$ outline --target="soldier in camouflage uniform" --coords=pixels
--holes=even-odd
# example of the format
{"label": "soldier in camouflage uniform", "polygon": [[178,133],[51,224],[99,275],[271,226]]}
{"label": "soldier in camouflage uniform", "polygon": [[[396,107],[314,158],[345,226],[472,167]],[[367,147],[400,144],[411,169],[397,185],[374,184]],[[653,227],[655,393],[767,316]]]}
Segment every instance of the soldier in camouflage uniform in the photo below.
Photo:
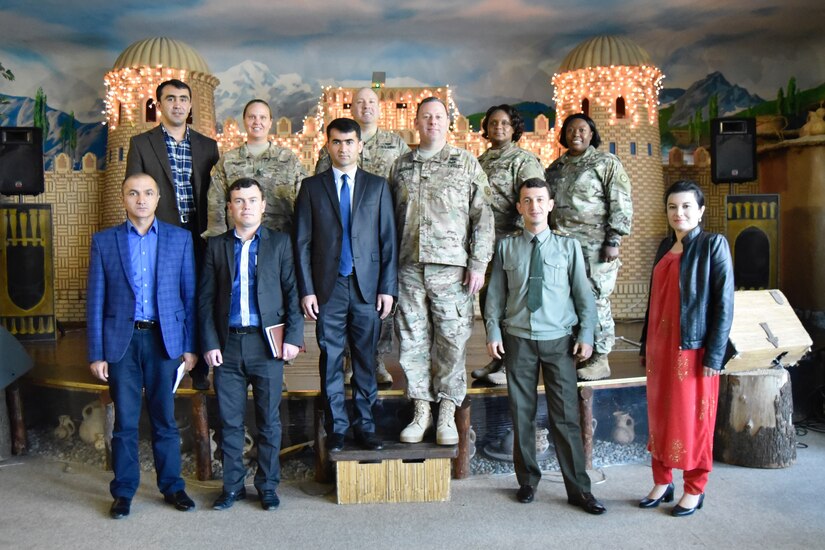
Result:
{"label": "soldier in camouflage uniform", "polygon": [[[380,103],[377,95],[371,88],[363,88],[354,95],[352,106],[352,117],[361,126],[363,149],[358,160],[358,165],[362,170],[388,179],[392,164],[399,157],[411,150],[402,137],[394,132],[379,129],[377,125],[380,117]],[[387,316],[382,324],[376,355],[376,379],[378,383],[393,383],[392,375],[387,371],[383,358],[392,352],[393,316]],[[315,175],[331,168],[329,155],[325,147],[320,150],[318,160],[315,167]],[[345,383],[349,385],[352,375],[351,365],[348,359],[345,363]]]}
{"label": "soldier in camouflage uniform", "polygon": [[[532,178],[544,179],[544,170],[538,158],[532,153],[521,148],[517,144],[524,130],[524,122],[516,109],[509,105],[505,104],[489,108],[482,122],[482,137],[490,141],[491,147],[481,155],[478,159],[487,176],[492,193],[491,202],[495,223],[496,243],[503,237],[522,229],[523,221],[516,209],[519,191],[525,180]],[[493,359],[485,367],[471,371],[472,378],[484,378],[496,384],[506,384],[506,373],[501,360]],[[484,311],[487,290],[486,283],[479,294],[481,310]],[[490,275],[491,262],[488,267],[487,281]]]}
{"label": "soldier in camouflage uniform", "polygon": [[302,180],[306,174],[298,158],[291,150],[274,145],[267,140],[272,123],[271,110],[265,100],[253,99],[244,107],[243,118],[247,134],[247,143],[224,153],[212,171],[212,181],[207,195],[209,204],[207,230],[202,234],[204,238],[219,235],[234,227],[232,220],[226,215],[227,191],[230,184],[236,180],[245,177],[254,178],[261,184],[266,202],[263,224],[271,229],[291,235],[293,220],[293,207]]}
{"label": "soldier in camouflage uniform", "polygon": [[597,150],[601,139],[593,121],[585,114],[573,114],[564,121],[559,138],[561,145],[567,148],[567,152],[549,166],[546,173],[546,180],[556,192],[556,205],[552,215],[553,226],[580,241],[597,306],[598,322],[595,333],[594,352],[589,361],[579,364],[578,377],[584,380],[596,380],[609,377],[610,371],[607,355],[614,345],[615,329],[609,297],[614,289],[620,264],[619,251],[622,236],[630,234],[632,216],[631,183],[619,159],[615,155]]}
{"label": "soldier in camouflage uniform", "polygon": [[[446,107],[436,98],[427,98],[419,105],[415,124],[421,139],[419,148],[400,157],[392,167],[389,180],[394,199],[399,238],[399,293],[396,329],[400,344],[400,362],[407,379],[407,394],[415,403],[415,419],[401,432],[401,442],[418,443],[432,423],[430,402],[440,402],[436,443],[446,445],[457,444],[458,437],[454,419],[456,406],[461,404],[466,394],[466,345],[473,326],[473,296],[482,286],[487,265],[492,256],[494,241],[494,221],[489,202],[491,193],[486,176],[478,162],[469,152],[446,144],[449,119]],[[435,357],[430,356],[435,341]]]}

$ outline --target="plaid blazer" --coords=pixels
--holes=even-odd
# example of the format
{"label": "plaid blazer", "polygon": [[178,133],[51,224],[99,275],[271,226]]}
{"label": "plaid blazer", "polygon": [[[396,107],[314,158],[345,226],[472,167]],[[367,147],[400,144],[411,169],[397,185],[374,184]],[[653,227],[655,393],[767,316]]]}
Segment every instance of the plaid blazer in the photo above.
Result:
{"label": "plaid blazer", "polygon": [[[122,359],[131,340],[134,328],[135,295],[133,291],[127,229],[126,222],[95,234],[92,238],[87,290],[87,345],[89,362],[104,360],[111,363]],[[157,312],[168,358],[177,358],[185,352],[197,353],[196,276],[191,232],[158,220],[157,270],[156,274]]]}

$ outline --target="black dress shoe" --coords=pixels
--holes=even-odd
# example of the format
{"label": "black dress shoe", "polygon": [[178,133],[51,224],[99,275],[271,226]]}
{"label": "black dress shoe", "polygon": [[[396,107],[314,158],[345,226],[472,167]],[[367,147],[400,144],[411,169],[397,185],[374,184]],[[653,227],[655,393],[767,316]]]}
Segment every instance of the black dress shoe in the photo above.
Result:
{"label": "black dress shoe", "polygon": [[674,495],[674,486],[671,482],[667,487],[665,491],[662,496],[656,499],[646,498],[639,500],[639,508],[653,508],[658,507],[661,502],[669,503],[673,501]]}
{"label": "black dress shoe", "polygon": [[375,432],[356,432],[355,437],[357,443],[366,450],[381,450],[383,447],[383,441],[377,436]]}
{"label": "black dress shoe", "polygon": [[258,491],[262,509],[266,511],[275,510],[279,507],[280,502],[279,498],[274,490],[262,490],[264,491]]}
{"label": "black dress shoe", "polygon": [[183,489],[172,494],[164,494],[164,502],[174,505],[177,510],[184,511],[189,511],[195,509],[195,503],[187,494]]}
{"label": "black dress shoe", "polygon": [[236,501],[245,499],[247,495],[246,494],[245,488],[242,488],[236,491],[229,491],[223,490],[220,496],[214,501],[212,508],[216,510],[225,510],[231,508]]}
{"label": "black dress shoe", "polygon": [[671,511],[671,515],[675,517],[682,517],[692,515],[697,509],[701,509],[703,506],[704,496],[703,492],[699,497],[698,503],[695,507],[691,508],[685,508],[677,504]]}
{"label": "black dress shoe", "polygon": [[110,514],[111,518],[116,519],[120,519],[125,517],[129,515],[130,511],[131,499],[123,497],[116,497],[113,502],[110,509]]}
{"label": "black dress shoe", "polygon": [[581,508],[588,513],[595,515],[599,515],[606,512],[606,508],[596,499],[592,493],[588,492],[584,492],[577,496],[568,496],[568,503]]}
{"label": "black dress shoe", "polygon": [[519,489],[516,494],[517,500],[522,503],[531,503],[534,499],[535,490],[531,485],[525,484],[526,485],[521,485]]}
{"label": "black dress shoe", "polygon": [[327,436],[326,444],[329,452],[335,452],[343,450],[345,437],[344,434],[332,433]]}
{"label": "black dress shoe", "polygon": [[192,379],[192,388],[197,390],[204,391],[208,391],[210,388],[210,383],[207,374],[195,374],[190,371],[190,375]]}

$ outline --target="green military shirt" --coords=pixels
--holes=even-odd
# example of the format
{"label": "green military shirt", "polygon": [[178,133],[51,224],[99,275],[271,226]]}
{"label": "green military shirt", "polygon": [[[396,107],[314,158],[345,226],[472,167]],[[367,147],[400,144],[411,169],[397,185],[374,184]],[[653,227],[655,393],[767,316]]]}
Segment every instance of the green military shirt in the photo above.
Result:
{"label": "green military shirt", "polygon": [[217,236],[234,227],[232,220],[227,218],[226,211],[227,193],[230,185],[239,178],[248,177],[256,180],[262,185],[266,207],[263,218],[263,224],[273,230],[291,234],[292,228],[294,204],[302,180],[307,176],[297,156],[290,150],[270,143],[268,148],[257,157],[251,154],[245,144],[224,153],[212,171],[212,181],[207,195],[208,205],[208,226],[202,237]]}
{"label": "green military shirt", "polygon": [[478,159],[487,176],[492,193],[491,200],[491,206],[495,220],[496,236],[500,236],[514,232],[523,226],[522,220],[516,209],[518,194],[522,184],[528,179],[535,178],[544,179],[545,172],[538,158],[532,153],[520,148],[515,142],[511,142],[502,149],[487,149]]}
{"label": "green military shirt", "polygon": [[534,235],[525,229],[519,234],[504,238],[498,243],[489,283],[484,315],[488,342],[502,342],[502,329],[512,336],[534,340],[554,340],[571,334],[575,326],[579,325],[577,341],[592,345],[597,318],[594,297],[586,272],[582,250],[577,240],[556,234],[547,229],[537,235],[543,264],[542,306],[533,313],[527,308],[527,294]]}
{"label": "green military shirt", "polygon": [[552,219],[559,230],[593,246],[600,246],[605,241],[620,242],[621,236],[630,234],[633,211],[631,195],[631,183],[618,157],[612,154],[600,151],[590,146],[582,155],[573,156],[566,153],[551,164],[546,173],[547,180],[556,193]]}
{"label": "green military shirt", "polygon": [[447,144],[444,148],[429,159],[424,159],[417,150],[406,153],[393,164],[389,179],[394,198],[396,220],[400,241],[399,264],[424,263],[463,266],[477,273],[484,273],[492,255],[495,235],[493,215],[489,203],[491,193],[486,176],[479,163],[468,151]]}
{"label": "green military shirt", "polygon": [[[398,157],[410,151],[409,147],[400,135],[393,132],[379,129],[374,135],[363,143],[363,149],[358,161],[358,166],[365,171],[382,177],[387,178],[393,163]],[[331,163],[327,149],[324,147],[320,150],[315,169],[315,175],[331,168]]]}

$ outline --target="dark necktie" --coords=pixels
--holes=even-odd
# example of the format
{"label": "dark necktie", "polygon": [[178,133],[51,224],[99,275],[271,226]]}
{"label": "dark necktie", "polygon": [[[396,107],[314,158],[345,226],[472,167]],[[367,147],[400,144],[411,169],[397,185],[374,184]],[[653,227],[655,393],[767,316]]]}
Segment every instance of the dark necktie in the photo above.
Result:
{"label": "dark necktie", "polygon": [[341,180],[341,187],[339,203],[340,207],[341,221],[343,230],[341,252],[339,267],[339,274],[343,276],[351,275],[353,262],[351,244],[351,223],[350,200],[350,193],[348,183],[348,176],[342,173]]}
{"label": "dark necktie", "polygon": [[541,308],[542,302],[543,272],[543,261],[540,252],[538,237],[534,236],[531,242],[533,246],[531,256],[527,297],[527,306],[530,311],[534,312]]}

